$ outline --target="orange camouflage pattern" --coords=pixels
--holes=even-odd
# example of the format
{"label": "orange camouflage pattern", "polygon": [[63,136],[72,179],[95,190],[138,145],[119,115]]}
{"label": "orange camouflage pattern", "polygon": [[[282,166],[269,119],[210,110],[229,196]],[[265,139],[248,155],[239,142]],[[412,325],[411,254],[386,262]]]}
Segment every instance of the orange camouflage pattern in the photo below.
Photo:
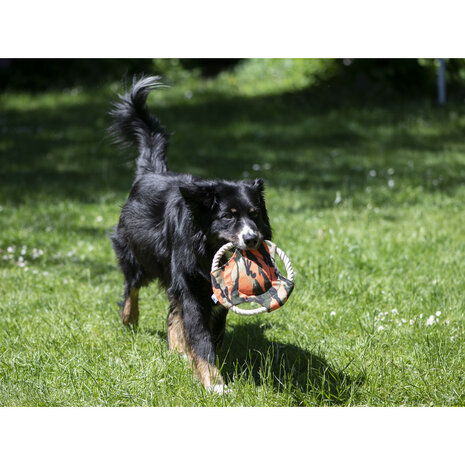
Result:
{"label": "orange camouflage pattern", "polygon": [[294,283],[281,274],[275,263],[276,245],[265,240],[258,250],[242,250],[236,249],[232,257],[222,266],[211,272],[212,289],[217,300],[227,308],[245,303],[256,303],[270,311],[276,310],[286,302],[294,288]]}

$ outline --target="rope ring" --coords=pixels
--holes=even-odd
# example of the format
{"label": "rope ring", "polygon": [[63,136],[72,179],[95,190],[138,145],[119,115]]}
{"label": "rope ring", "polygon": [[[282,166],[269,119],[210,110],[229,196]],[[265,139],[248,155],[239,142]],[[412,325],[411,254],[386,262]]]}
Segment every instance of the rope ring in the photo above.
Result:
{"label": "rope ring", "polygon": [[[270,241],[265,241],[271,244],[276,246],[276,252],[279,257],[283,262],[286,269],[287,277],[290,281],[294,281],[294,272],[290,260],[284,252],[280,248]],[[211,273],[219,268],[219,263],[225,252],[235,247],[235,246],[231,241],[221,247],[216,253],[212,262]],[[247,309],[242,309],[234,305],[233,304],[230,308],[232,311],[240,315],[245,315],[249,316],[254,315],[270,311],[266,307],[262,306],[258,308],[246,310]],[[276,262],[275,264],[277,269]]]}

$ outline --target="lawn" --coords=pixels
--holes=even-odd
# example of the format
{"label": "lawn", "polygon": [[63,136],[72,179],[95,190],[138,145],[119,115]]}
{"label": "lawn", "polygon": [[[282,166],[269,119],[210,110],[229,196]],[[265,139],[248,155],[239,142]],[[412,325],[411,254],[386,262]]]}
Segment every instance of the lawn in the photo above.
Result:
{"label": "lawn", "polygon": [[266,184],[266,198],[276,243],[291,257],[296,275],[296,287],[286,306],[273,313],[248,318],[230,314],[220,363],[231,392],[223,397],[209,394],[195,380],[184,359],[167,351],[165,323],[168,301],[157,283],[141,291],[141,319],[137,333],[122,327],[116,303],[122,294],[122,280],[108,239],[132,183],[133,157],[111,145],[105,133],[109,103],[119,89],[118,83],[91,89],[78,88],[34,94],[10,92],[0,95],[0,406],[465,406],[464,302],[465,260],[465,116],[461,105],[439,108],[427,100],[380,104],[353,100],[326,99],[304,89],[308,82],[300,78],[284,80],[274,74],[253,80],[256,62],[207,81],[196,77],[184,78],[170,88],[153,92],[149,101],[172,135],[168,160],[171,169],[208,177],[243,178],[264,177]]}

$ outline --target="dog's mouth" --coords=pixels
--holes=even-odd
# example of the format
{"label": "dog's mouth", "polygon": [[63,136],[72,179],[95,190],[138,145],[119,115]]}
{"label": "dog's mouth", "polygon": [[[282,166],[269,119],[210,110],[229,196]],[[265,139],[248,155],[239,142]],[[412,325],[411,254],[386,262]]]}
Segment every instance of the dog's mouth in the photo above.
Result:
{"label": "dog's mouth", "polygon": [[233,243],[235,247],[241,250],[246,250],[250,249],[253,250],[257,249],[262,245],[263,239],[263,235],[258,232],[253,233],[255,234],[243,235],[240,234],[236,235],[222,235],[221,240],[224,244],[229,242]]}
{"label": "dog's mouth", "polygon": [[263,241],[256,241],[252,243],[245,244],[241,241],[237,241],[239,242],[234,242],[234,244],[238,249],[245,250],[255,250],[259,248],[261,246],[262,242]]}

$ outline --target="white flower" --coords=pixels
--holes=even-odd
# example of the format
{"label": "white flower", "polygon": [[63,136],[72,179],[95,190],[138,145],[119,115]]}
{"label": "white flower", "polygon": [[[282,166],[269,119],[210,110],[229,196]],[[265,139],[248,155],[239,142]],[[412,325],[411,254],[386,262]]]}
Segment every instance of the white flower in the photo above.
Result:
{"label": "white flower", "polygon": [[376,170],[370,170],[369,175],[371,177],[375,177],[377,173],[376,174]]}
{"label": "white flower", "polygon": [[406,321],[403,317],[401,320],[402,323],[406,323]]}
{"label": "white flower", "polygon": [[380,325],[377,329],[379,331],[383,331],[385,329],[384,326]]}
{"label": "white flower", "polygon": [[412,325],[414,324],[414,320],[410,319],[412,320],[409,320],[409,324]]}
{"label": "white flower", "polygon": [[435,318],[435,317],[436,316],[432,315],[427,319],[426,324],[426,326],[428,326],[432,325],[436,323]]}
{"label": "white flower", "polygon": [[398,310],[396,309],[392,309],[391,311],[393,315],[397,315],[398,314]]}
{"label": "white flower", "polygon": [[393,175],[395,171],[393,168],[389,168],[387,171],[388,176],[389,175]]}
{"label": "white flower", "polygon": [[446,325],[449,325],[450,324],[450,320],[446,320]]}
{"label": "white flower", "polygon": [[455,338],[454,336],[451,336],[450,339],[452,342],[456,339]]}
{"label": "white flower", "polygon": [[393,188],[395,184],[394,180],[393,179],[389,179],[388,182],[388,186],[389,188]]}
{"label": "white flower", "polygon": [[330,314],[331,318],[332,317],[336,316],[336,312],[334,311],[333,310]]}
{"label": "white flower", "polygon": [[252,169],[255,171],[261,170],[259,169],[261,168],[259,164],[253,164]]}
{"label": "white flower", "polygon": [[97,222],[102,222],[103,221],[103,217],[102,216],[98,216],[96,219]]}
{"label": "white flower", "polygon": [[441,315],[441,311],[437,311],[436,314],[437,318],[438,317]]}
{"label": "white flower", "polygon": [[14,251],[14,247],[10,246],[7,248],[7,252],[9,253],[13,253]]}
{"label": "white flower", "polygon": [[423,314],[420,314],[419,318],[422,319],[423,318]]}

